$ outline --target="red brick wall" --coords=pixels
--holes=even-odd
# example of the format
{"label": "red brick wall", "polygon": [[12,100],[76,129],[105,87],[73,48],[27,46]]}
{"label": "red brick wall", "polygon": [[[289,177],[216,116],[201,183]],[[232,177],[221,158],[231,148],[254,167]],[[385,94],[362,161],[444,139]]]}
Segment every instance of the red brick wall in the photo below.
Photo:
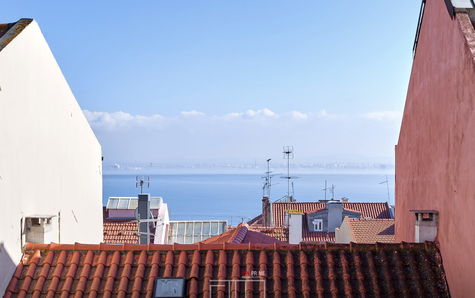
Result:
{"label": "red brick wall", "polygon": [[408,90],[403,120],[396,152],[396,241],[414,241],[414,216],[409,209],[434,209],[439,211],[439,227],[438,238],[450,289],[453,297],[474,297],[475,289],[475,115],[475,67],[474,58],[466,37],[475,37],[472,26],[467,16],[458,14],[453,20],[449,15],[444,0],[427,0],[427,4],[416,57],[414,61]]}

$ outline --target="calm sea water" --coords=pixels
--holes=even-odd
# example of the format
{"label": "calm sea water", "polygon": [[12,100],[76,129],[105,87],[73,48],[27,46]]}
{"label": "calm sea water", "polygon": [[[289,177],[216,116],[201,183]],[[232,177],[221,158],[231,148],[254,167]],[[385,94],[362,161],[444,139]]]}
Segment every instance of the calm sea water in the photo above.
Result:
{"label": "calm sea water", "polygon": [[[161,196],[168,205],[170,215],[172,220],[217,219],[226,219],[231,225],[254,217],[260,213],[262,193],[262,175],[256,174],[176,174],[174,175],[150,175],[151,187],[145,191],[153,196]],[[379,184],[387,178],[384,174],[299,174],[294,183],[296,201],[315,201],[324,198],[323,184],[326,179],[328,182],[328,186],[335,185],[335,199],[345,197],[355,202],[386,202],[388,198],[386,184]],[[103,175],[103,204],[105,205],[109,196],[136,196],[138,191],[135,187],[135,175]],[[287,193],[287,185],[285,180],[275,177],[271,195],[272,200],[279,199]],[[391,202],[394,203],[394,175],[388,176]],[[328,191],[327,198],[331,197]]]}

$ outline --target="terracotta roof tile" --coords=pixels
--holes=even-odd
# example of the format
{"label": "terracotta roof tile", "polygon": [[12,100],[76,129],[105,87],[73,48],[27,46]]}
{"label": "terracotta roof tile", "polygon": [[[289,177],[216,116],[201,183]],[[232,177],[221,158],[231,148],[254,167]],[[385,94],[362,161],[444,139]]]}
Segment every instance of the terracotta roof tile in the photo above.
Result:
{"label": "terracotta roof tile", "polygon": [[[90,296],[139,297],[152,295],[155,277],[185,277],[188,297],[226,297],[228,293],[244,296],[326,297],[333,296],[378,297],[400,296],[421,297],[450,297],[439,251],[433,242],[419,244],[328,244],[324,245],[238,244],[148,245],[58,245],[26,244],[24,262],[20,263],[5,293],[5,297],[30,296]],[[231,285],[216,280],[242,280]],[[220,284],[224,287],[211,287]]]}
{"label": "terracotta roof tile", "polygon": [[251,230],[247,223],[240,223],[237,227],[228,229],[228,231],[216,236],[207,239],[201,242],[203,243],[210,244],[235,243],[233,244],[244,243],[256,243],[265,244],[282,243],[282,241],[277,239],[273,237],[260,232]]}
{"label": "terracotta roof tile", "polygon": [[138,223],[136,220],[124,219],[123,220],[119,219],[112,220],[110,219],[105,219],[103,223],[104,239],[104,243],[120,243],[139,244],[139,238],[136,233],[138,230]]}
{"label": "terracotta roof tile", "polygon": [[395,242],[395,219],[355,219],[345,218],[348,224],[353,237],[352,238],[354,243],[367,243],[384,242],[388,243]]}
{"label": "terracotta roof tile", "polygon": [[[324,232],[313,232],[309,231],[306,225],[303,225],[302,238],[302,242],[320,243],[329,242],[335,242],[335,232],[330,233]],[[271,227],[251,226],[250,229],[256,231],[260,232],[266,235],[277,239],[283,242],[288,242],[288,227]]]}
{"label": "terracotta roof tile", "polygon": [[[325,204],[318,202],[289,202],[285,203],[273,203],[272,207],[274,226],[280,227],[285,225],[285,218],[287,211],[291,210],[306,213],[312,213],[325,208]],[[346,209],[362,213],[362,218],[372,218],[376,219],[383,218],[391,218],[391,214],[387,203],[373,203],[343,202],[343,208]],[[254,220],[254,223],[258,224],[258,220]]]}

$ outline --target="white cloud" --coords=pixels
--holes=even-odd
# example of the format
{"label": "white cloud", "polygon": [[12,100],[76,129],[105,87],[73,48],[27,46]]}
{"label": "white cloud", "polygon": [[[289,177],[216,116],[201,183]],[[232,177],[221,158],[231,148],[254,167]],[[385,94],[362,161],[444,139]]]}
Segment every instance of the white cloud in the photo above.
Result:
{"label": "white cloud", "polygon": [[341,114],[336,114],[327,112],[324,108],[317,113],[317,117],[321,119],[333,119],[344,118],[345,116]]}
{"label": "white cloud", "polygon": [[226,119],[232,119],[241,118],[245,119],[264,118],[277,118],[280,116],[268,108],[262,108],[264,109],[255,110],[249,109],[244,112],[234,112],[226,114],[223,118]]}
{"label": "white cloud", "polygon": [[192,111],[184,111],[180,112],[181,115],[185,117],[203,116],[205,116],[205,113],[194,110],[190,110]]}
{"label": "white cloud", "polygon": [[403,114],[399,111],[378,111],[374,112],[371,112],[359,115],[363,118],[371,120],[376,120],[381,121],[385,120],[388,121],[401,120]]}
{"label": "white cloud", "polygon": [[[197,111],[184,111],[176,115],[136,115],[124,112],[97,112],[84,110],[84,114],[95,132],[103,147],[104,153],[111,160],[161,160],[179,161],[185,158],[198,160],[219,158],[225,160],[232,158],[247,160],[263,158],[272,152],[278,152],[283,145],[288,144],[294,145],[299,151],[299,158],[307,157],[310,161],[319,156],[392,156],[399,128],[394,121],[375,121],[383,120],[400,119],[400,113],[392,111],[388,112],[374,112],[362,114],[345,114],[331,113],[324,110],[314,113],[295,111],[277,113],[267,108],[224,114],[212,115]],[[143,146],[136,146],[139,142]]]}
{"label": "white cloud", "polygon": [[157,124],[157,122],[161,121],[165,118],[158,114],[150,115],[152,116],[134,115],[122,111],[114,112],[98,112],[83,110],[84,115],[92,127],[97,127],[102,128],[113,129],[118,127],[137,126],[148,126]]}
{"label": "white cloud", "polygon": [[309,115],[308,114],[297,111],[294,111],[290,112],[291,117],[295,119],[302,120],[308,119],[309,117]]}

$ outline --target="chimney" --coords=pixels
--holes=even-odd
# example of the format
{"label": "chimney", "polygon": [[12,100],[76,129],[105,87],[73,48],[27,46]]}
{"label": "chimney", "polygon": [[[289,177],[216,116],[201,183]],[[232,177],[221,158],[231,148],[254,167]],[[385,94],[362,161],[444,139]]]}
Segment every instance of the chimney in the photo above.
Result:
{"label": "chimney", "polygon": [[415,213],[416,220],[415,225],[415,243],[421,243],[427,241],[434,241],[437,235],[438,221],[438,211],[434,210],[411,210],[409,211]]}
{"label": "chimney", "polygon": [[137,212],[138,210],[137,218],[139,221],[139,244],[150,244],[150,232],[149,228],[150,224],[147,220],[149,219],[150,211],[150,194],[138,194],[138,205]]}
{"label": "chimney", "polygon": [[328,228],[327,232],[335,232],[336,228],[340,227],[341,224],[343,220],[343,204],[339,201],[330,201],[327,203],[328,217]]}
{"label": "chimney", "polygon": [[288,219],[289,229],[289,244],[299,244],[302,240],[302,219],[303,213],[294,211],[289,211],[288,213],[289,221]]}
{"label": "chimney", "polygon": [[271,204],[269,198],[266,196],[264,196],[262,200],[262,211],[263,225],[267,227],[268,227],[272,226],[271,219]]}

